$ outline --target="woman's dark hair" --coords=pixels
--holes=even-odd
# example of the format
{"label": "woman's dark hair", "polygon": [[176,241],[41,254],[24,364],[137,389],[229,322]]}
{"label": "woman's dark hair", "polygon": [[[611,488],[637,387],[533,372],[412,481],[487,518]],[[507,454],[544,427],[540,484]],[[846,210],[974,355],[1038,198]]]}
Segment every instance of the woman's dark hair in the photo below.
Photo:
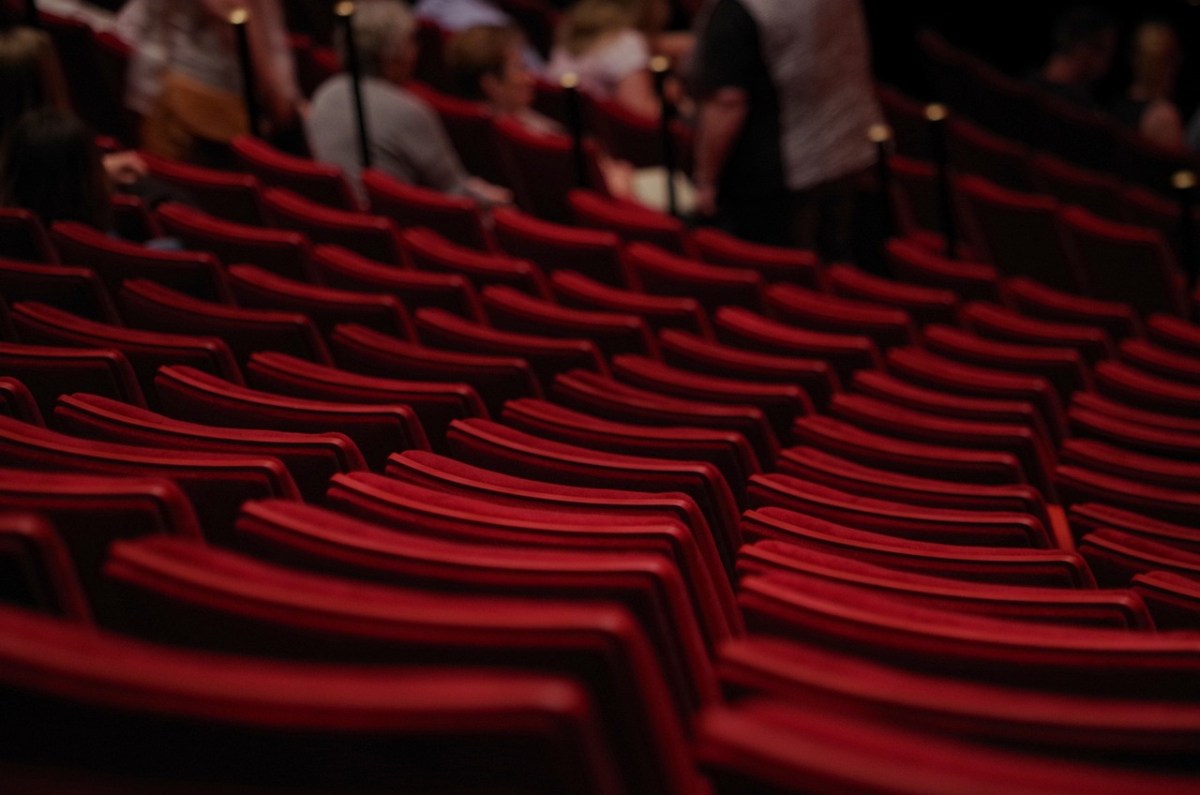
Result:
{"label": "woman's dark hair", "polygon": [[0,29],[0,137],[27,111],[46,106],[67,108],[66,91],[52,41],[45,32],[21,26]]}
{"label": "woman's dark hair", "polygon": [[13,126],[0,144],[0,206],[25,208],[38,214],[45,223],[61,220],[79,221],[106,232],[112,227],[112,209],[109,185],[92,131],[76,115],[54,108],[42,108],[25,113]]}

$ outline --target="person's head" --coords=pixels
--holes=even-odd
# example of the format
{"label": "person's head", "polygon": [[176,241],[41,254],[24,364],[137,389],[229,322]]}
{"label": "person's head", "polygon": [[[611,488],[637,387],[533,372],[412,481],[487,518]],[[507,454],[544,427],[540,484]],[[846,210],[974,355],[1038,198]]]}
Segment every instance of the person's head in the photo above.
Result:
{"label": "person's head", "polygon": [[1134,84],[1156,96],[1166,96],[1173,90],[1182,62],[1182,53],[1178,35],[1169,23],[1159,20],[1150,20],[1139,25],[1133,36],[1130,60]]}
{"label": "person's head", "polygon": [[0,147],[0,206],[25,208],[36,213],[47,223],[60,220],[78,221],[106,231],[111,227],[112,215],[110,188],[92,131],[74,114],[52,107],[44,107],[26,113],[12,126]]}
{"label": "person's head", "polygon": [[17,26],[0,30],[0,136],[27,111],[46,106],[64,108],[68,107],[65,87],[52,41],[46,33],[27,27]]}
{"label": "person's head", "polygon": [[456,34],[448,44],[445,54],[446,62],[453,79],[455,91],[464,98],[485,102],[500,113],[512,113],[529,107],[533,102],[535,78],[524,61],[525,38],[519,29],[511,26],[476,26]]}
{"label": "person's head", "polygon": [[[353,32],[361,71],[364,76],[380,77],[399,84],[409,78],[416,61],[417,47],[415,38],[416,22],[406,5],[398,0],[361,0],[354,5]],[[335,37],[335,44],[342,63],[348,66],[348,59],[344,29],[339,27]]]}
{"label": "person's head", "polygon": [[1072,60],[1081,82],[1092,83],[1105,76],[1111,67],[1116,52],[1117,38],[1117,26],[1114,17],[1103,9],[1088,5],[1078,5],[1068,9],[1059,17],[1054,30],[1054,55]]}
{"label": "person's head", "polygon": [[668,0],[581,0],[566,11],[557,33],[558,44],[572,54],[579,55],[605,36],[623,29],[633,29],[649,35],[660,33],[670,19],[670,8]]}

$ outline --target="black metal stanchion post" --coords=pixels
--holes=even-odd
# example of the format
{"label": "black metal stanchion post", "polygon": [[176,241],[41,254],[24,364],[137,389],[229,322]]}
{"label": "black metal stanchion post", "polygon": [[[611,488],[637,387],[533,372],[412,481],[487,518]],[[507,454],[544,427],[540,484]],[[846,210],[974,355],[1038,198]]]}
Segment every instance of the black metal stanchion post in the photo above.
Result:
{"label": "black metal stanchion post", "polygon": [[249,129],[254,136],[261,136],[262,131],[261,126],[256,83],[247,26],[249,19],[249,11],[244,8],[237,8],[230,13],[228,21],[234,30],[242,77],[244,106],[247,114]]}
{"label": "black metal stanchion post", "polygon": [[584,146],[584,138],[581,99],[579,95],[579,83],[578,76],[573,73],[567,73],[562,76],[560,84],[563,89],[567,113],[569,130],[572,138],[574,167],[577,186],[583,188],[589,187]]}
{"label": "black metal stanchion post", "polygon": [[370,139],[367,126],[364,101],[362,93],[362,80],[361,69],[353,23],[355,9],[354,2],[339,2],[335,7],[335,13],[344,26],[345,47],[347,60],[347,66],[351,81],[356,117],[360,163],[364,170],[371,168],[372,163],[370,147]]}
{"label": "black metal stanchion post", "polygon": [[40,16],[36,0],[25,0],[24,6],[25,16],[25,25],[35,28],[40,27]]}
{"label": "black metal stanchion post", "polygon": [[1197,250],[1197,244],[1195,218],[1197,179],[1196,173],[1189,170],[1182,170],[1173,175],[1172,185],[1176,192],[1180,207],[1180,244],[1179,251],[1180,263],[1188,274],[1190,288],[1194,289],[1200,281],[1200,254]]}
{"label": "black metal stanchion post", "polygon": [[665,169],[667,210],[673,216],[679,216],[675,180],[676,164],[674,140],[672,132],[672,123],[674,119],[674,107],[667,95],[666,88],[666,81],[670,71],[670,60],[663,56],[656,56],[649,61],[660,103],[660,130],[663,164]]}
{"label": "black metal stanchion post", "polygon": [[946,127],[948,112],[946,106],[939,103],[933,103],[926,106],[925,115],[929,123],[931,149],[935,159],[937,185],[939,221],[945,242],[945,255],[950,258],[955,258],[957,254],[957,229],[950,181],[948,135]]}
{"label": "black metal stanchion post", "polygon": [[867,130],[868,139],[875,145],[877,154],[876,171],[879,188],[880,203],[879,208],[882,233],[885,239],[890,238],[895,232],[891,198],[892,192],[890,164],[889,165],[890,149],[893,135],[890,127],[885,124],[874,124]]}

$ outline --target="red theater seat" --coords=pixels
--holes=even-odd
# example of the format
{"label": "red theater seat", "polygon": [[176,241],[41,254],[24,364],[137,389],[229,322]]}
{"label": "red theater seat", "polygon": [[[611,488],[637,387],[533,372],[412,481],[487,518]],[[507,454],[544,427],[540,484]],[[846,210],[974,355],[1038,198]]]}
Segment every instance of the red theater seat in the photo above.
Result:
{"label": "red theater seat", "polygon": [[500,248],[510,256],[534,262],[547,271],[572,270],[610,286],[623,287],[630,282],[620,255],[621,240],[615,232],[559,224],[537,218],[514,208],[500,208],[493,213],[494,233]]}
{"label": "red theater seat", "polygon": [[354,210],[330,207],[287,190],[272,187],[264,192],[264,202],[268,217],[275,226],[306,234],[314,244],[341,246],[373,260],[400,266],[404,261],[399,240],[399,232],[391,219]]}
{"label": "red theater seat", "polygon": [[444,237],[480,251],[490,251],[496,248],[489,231],[484,228],[480,216],[480,208],[472,199],[461,196],[453,196],[423,187],[403,183],[382,172],[369,169],[364,171],[361,178],[371,213],[391,218],[400,228],[427,227]]}
{"label": "red theater seat", "polygon": [[483,300],[488,317],[497,328],[518,333],[538,334],[554,337],[580,337],[592,340],[606,357],[629,353],[658,358],[658,347],[645,322],[635,314],[597,311],[565,307],[544,299],[534,297],[509,287],[494,286],[483,289]]}
{"label": "red theater seat", "polygon": [[653,295],[621,289],[594,280],[580,273],[563,270],[551,275],[552,288],[559,302],[565,306],[609,312],[627,313],[640,317],[652,330],[659,331],[666,328],[677,328],[694,333],[706,339],[712,339],[713,333],[707,315],[701,304],[692,298]]}
{"label": "red theater seat", "polygon": [[341,172],[337,167],[288,154],[257,138],[244,135],[236,138],[231,142],[232,151],[245,169],[256,176],[266,185],[285,189],[308,200],[343,210],[356,210],[361,207]]}
{"label": "red theater seat", "polygon": [[456,243],[429,229],[409,229],[400,233],[403,250],[409,260],[420,270],[458,274],[467,277],[479,288],[489,285],[507,285],[541,298],[550,298],[550,290],[544,272],[534,263],[498,253],[479,251]]}
{"label": "red theater seat", "polygon": [[318,283],[307,238],[300,232],[262,228],[262,221],[245,224],[220,219],[182,204],[172,202],[161,205],[156,210],[157,217],[165,232],[178,239],[188,248],[211,253],[227,265],[252,264],[278,274],[312,283]]}
{"label": "red theater seat", "polygon": [[9,304],[29,301],[43,303],[86,318],[119,325],[120,321],[111,297],[93,269],[0,259],[0,293]]}
{"label": "red theater seat", "polygon": [[92,624],[92,612],[67,549],[52,523],[41,516],[31,513],[0,512],[0,570],[5,574],[0,581],[0,603],[52,615],[83,624]]}

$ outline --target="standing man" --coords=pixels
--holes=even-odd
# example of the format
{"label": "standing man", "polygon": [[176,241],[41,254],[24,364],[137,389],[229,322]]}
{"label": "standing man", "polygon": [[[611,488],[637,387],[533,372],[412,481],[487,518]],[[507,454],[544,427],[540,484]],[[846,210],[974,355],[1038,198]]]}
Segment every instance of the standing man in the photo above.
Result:
{"label": "standing man", "polygon": [[869,43],[860,0],[709,0],[698,18],[699,37],[693,73],[699,102],[695,173],[699,210],[739,237],[765,243],[815,249],[827,260],[849,259],[856,189],[877,156],[866,131],[881,120],[870,68]]}

